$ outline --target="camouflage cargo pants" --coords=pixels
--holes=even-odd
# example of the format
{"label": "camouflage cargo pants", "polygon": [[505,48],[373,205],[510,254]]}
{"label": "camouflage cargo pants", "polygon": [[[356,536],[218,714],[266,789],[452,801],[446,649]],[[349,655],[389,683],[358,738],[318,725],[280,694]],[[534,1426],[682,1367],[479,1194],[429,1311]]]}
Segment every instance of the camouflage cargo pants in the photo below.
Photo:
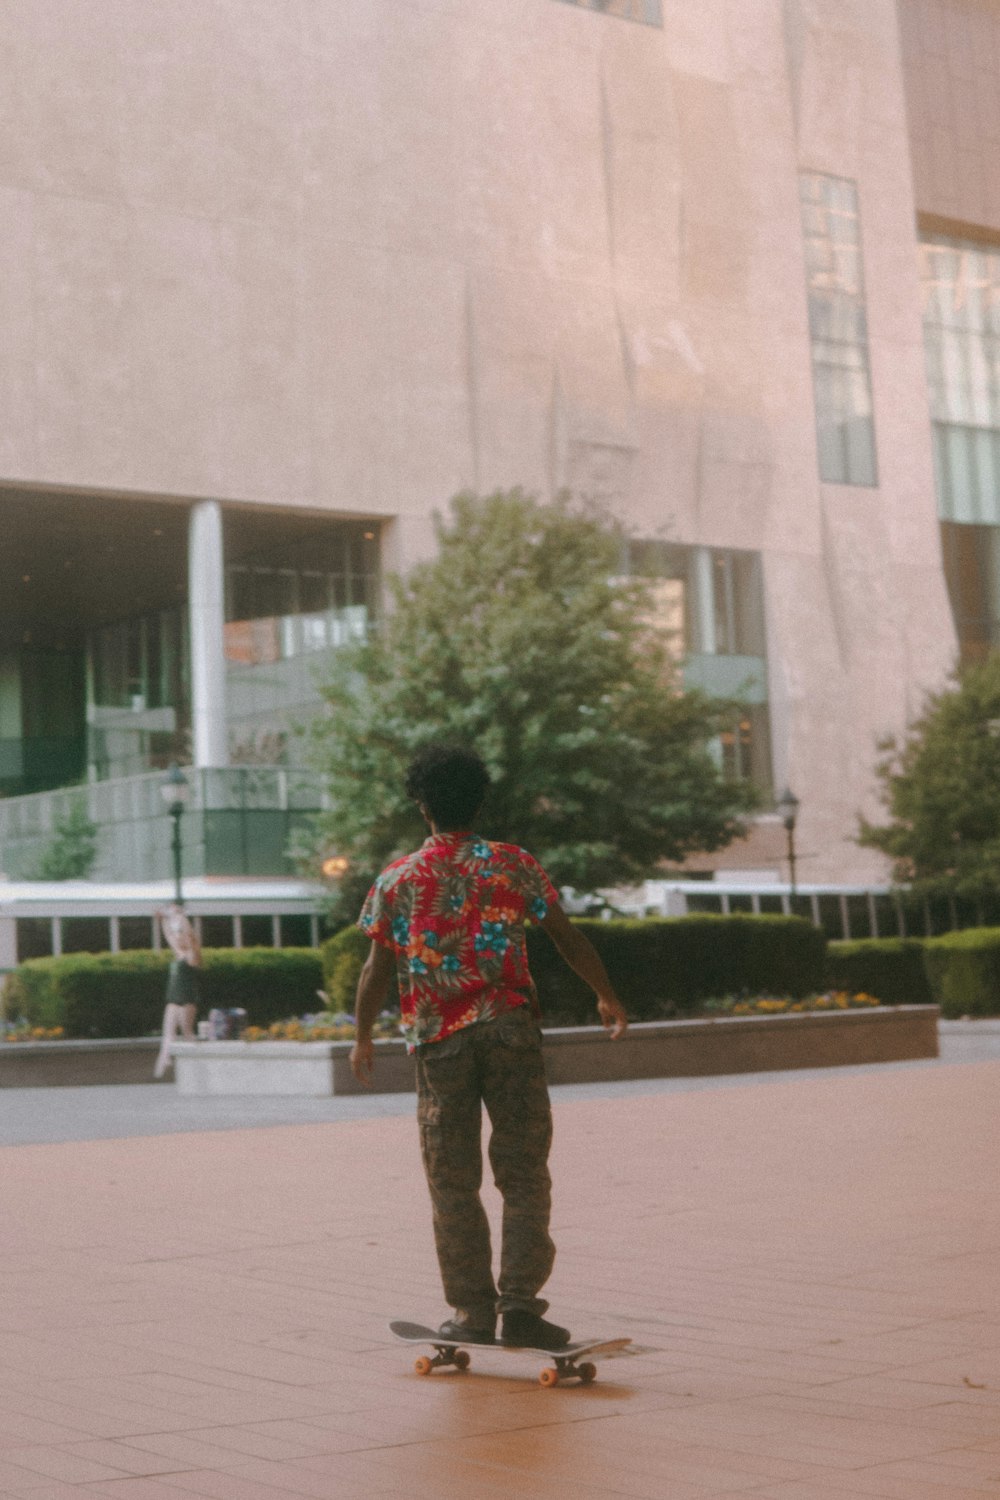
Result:
{"label": "camouflage cargo pants", "polygon": [[[446,1299],[459,1319],[475,1327],[492,1327],[496,1313],[517,1309],[543,1313],[549,1305],[537,1295],[551,1273],[556,1251],[549,1234],[551,1183],[547,1162],[552,1136],[552,1118],[543,1064],[540,1031],[528,1005],[468,1027],[443,1040],[417,1048],[418,1118],[424,1164],[432,1202],[435,1239]],[[481,1121],[484,1104],[492,1126],[488,1157],[503,1201],[502,1240],[499,1277],[494,1283],[489,1225],[480,1197],[482,1178]]]}

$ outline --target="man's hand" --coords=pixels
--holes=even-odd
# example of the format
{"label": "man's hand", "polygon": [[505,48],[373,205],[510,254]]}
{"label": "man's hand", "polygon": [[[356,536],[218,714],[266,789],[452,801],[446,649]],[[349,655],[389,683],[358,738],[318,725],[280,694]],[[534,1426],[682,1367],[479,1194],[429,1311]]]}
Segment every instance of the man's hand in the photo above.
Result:
{"label": "man's hand", "polygon": [[372,1038],[360,1039],[353,1044],[350,1055],[350,1064],[353,1075],[357,1081],[366,1087],[371,1087],[374,1070],[374,1051]]}
{"label": "man's hand", "polygon": [[395,960],[391,950],[373,941],[361,970],[356,996],[356,1040],[350,1054],[350,1063],[353,1077],[366,1088],[371,1086],[374,1069],[374,1054],[372,1031],[377,1015],[385,1002],[395,969]]}
{"label": "man's hand", "polygon": [[598,995],[598,1008],[602,1023],[609,1031],[611,1040],[617,1040],[625,1034],[628,1026],[628,1022],[625,1010],[617,996],[613,994]]}
{"label": "man's hand", "polygon": [[597,996],[599,1014],[603,1025],[608,1029],[612,1040],[616,1040],[625,1034],[628,1024],[625,1011],[613,988],[603,963],[594,947],[581,931],[573,925],[559,903],[555,903],[549,910],[541,925],[571,968],[592,988]]}

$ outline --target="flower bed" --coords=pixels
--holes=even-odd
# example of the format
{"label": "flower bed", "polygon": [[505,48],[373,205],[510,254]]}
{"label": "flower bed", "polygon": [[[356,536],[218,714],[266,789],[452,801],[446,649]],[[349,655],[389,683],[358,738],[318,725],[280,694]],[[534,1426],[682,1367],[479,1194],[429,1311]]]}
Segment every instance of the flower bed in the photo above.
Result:
{"label": "flower bed", "polygon": [[60,1026],[53,1027],[33,1026],[25,1021],[0,1023],[0,1042],[13,1043],[55,1041],[64,1039],[64,1028]]}
{"label": "flower bed", "polygon": [[[355,1021],[353,1016],[343,1013],[307,1015],[274,1022],[268,1027],[246,1026],[241,1039],[247,1042],[278,1041],[313,1042],[350,1041],[355,1037]],[[373,1028],[373,1035],[377,1038],[397,1037],[399,1033],[399,1014],[384,1011],[377,1019]]]}
{"label": "flower bed", "polygon": [[854,993],[847,991],[831,991],[799,999],[788,997],[762,996],[748,999],[728,997],[720,1001],[707,1001],[703,1006],[703,1012],[708,1015],[716,1014],[736,1016],[793,1014],[860,1009],[871,1009],[880,1005],[879,999],[864,992]]}

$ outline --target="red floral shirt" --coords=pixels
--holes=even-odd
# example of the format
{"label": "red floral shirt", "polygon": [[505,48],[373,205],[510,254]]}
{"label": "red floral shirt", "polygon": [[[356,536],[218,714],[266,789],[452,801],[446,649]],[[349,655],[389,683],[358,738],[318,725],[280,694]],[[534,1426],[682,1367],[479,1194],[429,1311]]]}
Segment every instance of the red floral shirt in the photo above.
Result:
{"label": "red floral shirt", "polygon": [[411,1045],[439,1041],[459,1029],[536,999],[527,961],[524,927],[527,918],[541,921],[559,898],[546,873],[533,857],[515,845],[491,842],[466,832],[432,835],[418,850],[386,867],[370,890],[358,920],[359,929],[396,954],[404,1035]]}

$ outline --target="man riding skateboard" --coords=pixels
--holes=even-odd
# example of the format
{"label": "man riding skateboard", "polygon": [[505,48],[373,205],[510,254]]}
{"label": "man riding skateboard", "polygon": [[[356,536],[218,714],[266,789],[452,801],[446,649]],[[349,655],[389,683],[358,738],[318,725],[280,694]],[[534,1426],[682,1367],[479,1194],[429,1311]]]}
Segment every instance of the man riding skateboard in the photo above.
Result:
{"label": "man riding skateboard", "polygon": [[[350,1059],[357,1080],[370,1085],[374,1062],[372,1027],[397,975],[404,1033],[416,1056],[419,1123],[423,1160],[431,1196],[436,1247],[447,1301],[455,1311],[439,1330],[444,1339],[493,1343],[499,1313],[503,1343],[559,1350],[569,1342],[569,1331],[543,1319],[549,1304],[538,1296],[553,1267],[555,1249],[549,1233],[551,1182],[547,1164],[552,1135],[552,1119],[542,1057],[538,1002],[527,961],[524,931],[526,918],[542,926],[570,966],[595,991],[600,1017],[614,1039],[625,1033],[627,1018],[595,948],[567,918],[549,878],[530,854],[514,845],[485,840],[472,832],[491,780],[479,755],[465,749],[433,745],[418,755],[407,770],[405,786],[431,830],[421,848],[385,868],[366,897],[357,925],[373,940],[360,977],[356,1003],[357,1037]],[[491,1122],[490,1163],[504,1204],[499,1278],[494,1282],[489,1227],[482,1203],[481,1110],[484,1104]]]}

